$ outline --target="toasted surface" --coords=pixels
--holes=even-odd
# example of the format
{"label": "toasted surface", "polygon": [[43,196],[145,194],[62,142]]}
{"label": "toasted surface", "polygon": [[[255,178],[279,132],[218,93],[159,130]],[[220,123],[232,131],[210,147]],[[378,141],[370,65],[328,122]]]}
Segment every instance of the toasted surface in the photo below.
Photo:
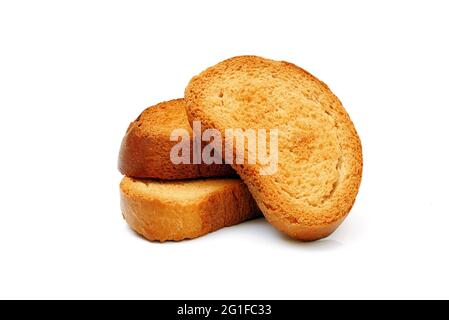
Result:
{"label": "toasted surface", "polygon": [[268,221],[280,230],[297,239],[304,240],[314,240],[325,237],[334,231],[346,216],[352,207],[358,191],[362,173],[362,153],[360,141],[352,122],[339,100],[325,84],[304,70],[290,63],[270,60],[253,56],[242,56],[226,60],[206,70],[192,79],[185,91],[185,96],[189,120],[200,119],[204,127],[219,129],[223,133],[226,128],[278,129],[279,135],[278,153],[279,157],[278,170],[274,175],[261,175],[259,170],[262,164],[248,165],[232,165],[248,187]]}
{"label": "toasted surface", "polygon": [[142,113],[135,121],[131,123],[122,142],[119,158],[119,170],[122,174],[138,178],[175,179],[185,179],[203,177],[210,177],[233,176],[235,173],[230,166],[217,164],[173,164],[170,159],[170,151],[177,141],[170,141],[170,135],[174,129],[184,129],[189,132],[191,139],[191,149],[193,145],[192,140],[192,130],[189,124],[185,109],[184,99],[178,99],[160,103],[145,110]]}
{"label": "toasted surface", "polygon": [[148,179],[142,180],[124,177],[120,185],[121,195],[121,204],[123,216],[131,228],[146,238],[153,241],[181,240],[195,238],[224,227],[234,225],[260,215],[260,211],[244,183],[239,178],[215,178],[177,181],[164,181]]}

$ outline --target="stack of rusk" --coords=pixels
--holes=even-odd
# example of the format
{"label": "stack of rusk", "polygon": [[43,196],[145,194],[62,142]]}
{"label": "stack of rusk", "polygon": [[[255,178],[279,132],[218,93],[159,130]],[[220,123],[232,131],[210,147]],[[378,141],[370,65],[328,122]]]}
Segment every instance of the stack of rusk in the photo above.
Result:
{"label": "stack of rusk", "polygon": [[[161,103],[147,109],[130,125],[123,140],[119,158],[119,171],[125,175],[120,185],[122,213],[129,226],[147,239],[154,241],[180,240],[195,238],[224,227],[234,225],[263,214],[269,223],[292,238],[305,241],[315,240],[328,236],[342,223],[354,204],[362,176],[362,152],[360,140],[352,122],[339,100],[325,84],[304,70],[288,62],[270,60],[255,56],[241,56],[229,59],[207,69],[192,79],[186,89],[184,98]],[[190,134],[190,157],[195,153],[191,126],[194,120],[200,121],[203,129],[217,129],[224,137],[226,129],[276,129],[278,133],[277,170],[271,174],[262,173],[263,163],[223,164],[210,164],[174,163],[170,153],[179,141],[170,139],[174,130],[181,129]],[[242,150],[234,149],[235,157],[246,159],[247,147]]]}

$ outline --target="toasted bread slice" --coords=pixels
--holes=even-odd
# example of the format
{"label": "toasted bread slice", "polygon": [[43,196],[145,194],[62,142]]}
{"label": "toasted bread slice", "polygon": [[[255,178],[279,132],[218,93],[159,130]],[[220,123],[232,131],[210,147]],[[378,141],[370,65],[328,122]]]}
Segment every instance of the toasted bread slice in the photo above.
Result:
{"label": "toasted bread slice", "polygon": [[173,146],[179,142],[170,140],[170,135],[174,129],[184,129],[188,131],[191,138],[190,149],[190,154],[193,154],[192,130],[189,124],[186,113],[183,99],[169,101],[160,103],[145,110],[142,113],[135,121],[131,123],[122,142],[119,158],[119,169],[122,174],[138,178],[151,178],[172,180],[175,179],[184,179],[204,177],[215,177],[236,176],[235,172],[229,165],[217,164],[173,164],[170,158],[170,152]]}
{"label": "toasted bread slice", "polygon": [[232,165],[248,187],[265,216],[270,223],[293,238],[307,241],[319,239],[329,235],[338,227],[353,206],[362,176],[362,151],[360,141],[352,122],[339,100],[325,84],[304,70],[290,63],[270,60],[254,56],[241,56],[224,61],[206,70],[191,80],[185,92],[188,115],[190,121],[201,119],[203,127],[219,129],[223,135],[225,128],[235,128],[278,129],[278,165],[277,172],[271,175],[260,175],[261,162],[254,164]]}
{"label": "toasted bread slice", "polygon": [[260,215],[260,211],[244,183],[239,178],[218,179],[214,178],[206,179],[168,181],[150,180],[140,180],[124,177],[120,185],[121,195],[121,205],[123,216],[131,228],[146,238],[153,241],[181,240],[195,238],[221,228],[237,224]]}

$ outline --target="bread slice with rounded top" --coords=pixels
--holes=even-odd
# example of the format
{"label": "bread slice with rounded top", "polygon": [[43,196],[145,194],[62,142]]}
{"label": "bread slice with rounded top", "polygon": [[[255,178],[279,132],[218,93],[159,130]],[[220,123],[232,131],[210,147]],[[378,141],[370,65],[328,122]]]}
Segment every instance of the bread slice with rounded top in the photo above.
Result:
{"label": "bread slice with rounded top", "polygon": [[170,158],[170,152],[173,146],[177,144],[177,141],[170,141],[170,136],[173,130],[178,129],[184,129],[190,134],[190,154],[193,154],[192,130],[189,124],[185,109],[185,104],[183,98],[160,103],[144,110],[138,118],[130,124],[128,129],[122,141],[119,158],[119,170],[122,174],[138,178],[151,178],[172,180],[175,179],[184,179],[204,177],[213,177],[236,176],[234,171],[229,165],[219,164],[182,164],[173,164]]}
{"label": "bread slice with rounded top", "polygon": [[[246,163],[239,165],[231,164],[246,184],[266,218],[272,225],[294,238],[307,241],[320,239],[329,235],[337,228],[347,215],[354,203],[362,176],[362,150],[360,140],[352,122],[339,100],[326,85],[306,71],[288,62],[270,60],[254,56],[241,56],[226,60],[206,70],[191,80],[185,92],[185,97],[189,120],[201,120],[203,127],[219,129],[223,134],[227,128],[278,130],[278,162],[277,171],[271,175],[262,175],[260,170],[263,165],[258,161],[253,165]],[[237,154],[243,152],[246,160],[248,148],[245,144],[245,151],[233,150]]]}
{"label": "bread slice with rounded top", "polygon": [[120,185],[122,214],[131,228],[149,240],[154,241],[180,240],[195,238],[221,228],[237,224],[260,215],[260,211],[244,183],[239,178],[216,178],[172,181],[152,180],[141,180],[124,177]]}

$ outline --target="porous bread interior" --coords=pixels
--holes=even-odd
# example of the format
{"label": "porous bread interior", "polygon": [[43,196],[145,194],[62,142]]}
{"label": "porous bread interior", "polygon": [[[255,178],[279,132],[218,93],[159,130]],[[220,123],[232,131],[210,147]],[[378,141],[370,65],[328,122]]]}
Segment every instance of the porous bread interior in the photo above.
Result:
{"label": "porous bread interior", "polygon": [[216,178],[183,180],[167,181],[169,180],[138,179],[134,179],[126,176],[123,180],[121,185],[123,192],[131,196],[146,199],[157,199],[161,201],[179,202],[186,203],[194,202],[206,197],[213,193],[233,185],[240,184],[242,180],[235,178]]}
{"label": "porous bread interior", "polygon": [[131,124],[139,129],[135,131],[143,136],[148,135],[159,135],[169,137],[174,129],[185,129],[190,135],[192,131],[185,111],[185,104],[183,98],[160,103],[144,110],[136,121]]}
{"label": "porous bread interior", "polygon": [[279,129],[279,156],[278,169],[275,175],[262,176],[257,173],[262,164],[250,165],[232,165],[247,184],[264,213],[275,213],[288,222],[304,225],[328,224],[342,218],[352,207],[360,182],[362,166],[361,145],[357,134],[350,119],[337,97],[332,94],[326,85],[298,67],[291,64],[255,57],[235,57],[208,69],[192,80],[186,90],[186,100],[190,120],[201,119],[204,126],[216,128],[223,132],[227,128]]}

